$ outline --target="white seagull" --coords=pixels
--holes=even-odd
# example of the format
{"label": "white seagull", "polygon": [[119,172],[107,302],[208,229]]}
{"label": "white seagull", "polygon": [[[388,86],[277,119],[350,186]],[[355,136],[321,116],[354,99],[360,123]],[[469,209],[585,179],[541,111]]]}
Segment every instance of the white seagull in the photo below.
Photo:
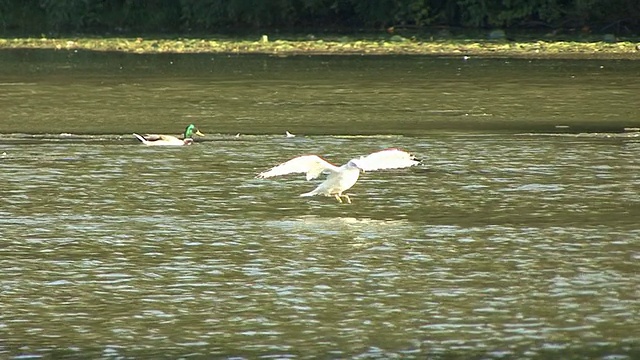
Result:
{"label": "white seagull", "polygon": [[364,156],[357,157],[338,167],[324,160],[316,155],[305,155],[294,158],[256,176],[260,178],[266,178],[294,173],[306,173],[306,179],[310,180],[318,177],[323,173],[328,173],[327,179],[316,187],[313,191],[301,194],[302,197],[318,195],[333,196],[342,204],[342,196],[351,204],[349,196],[343,192],[351,188],[357,181],[361,172],[385,169],[403,168],[421,164],[414,156],[404,151],[397,149],[387,149]]}

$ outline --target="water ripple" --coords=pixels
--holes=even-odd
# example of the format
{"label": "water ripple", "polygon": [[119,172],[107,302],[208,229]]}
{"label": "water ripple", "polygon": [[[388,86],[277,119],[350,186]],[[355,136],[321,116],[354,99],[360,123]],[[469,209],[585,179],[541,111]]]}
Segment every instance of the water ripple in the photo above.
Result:
{"label": "water ripple", "polygon": [[[357,110],[340,109],[341,118],[311,127],[315,133],[288,139],[267,120],[238,108],[239,125],[246,119],[267,135],[224,133],[211,133],[195,146],[171,149],[146,147],[110,128],[105,135],[47,131],[40,135],[13,133],[0,135],[0,345],[0,358],[143,358],[150,357],[277,358],[540,358],[573,355],[577,358],[632,358],[640,352],[637,338],[639,263],[638,139],[631,137],[525,135],[396,131],[410,120],[393,117],[395,127],[364,136],[321,135],[343,120],[363,121],[367,108],[380,113],[383,105],[419,116],[446,116],[455,123],[461,109],[426,109],[386,88],[394,103],[374,104],[367,89],[359,100],[314,99],[314,113],[284,111],[286,107],[309,103],[298,98],[286,100],[263,83],[255,106],[268,106],[296,125],[295,116],[317,116],[319,107],[331,118],[333,107],[355,103]],[[255,179],[256,174],[296,155],[315,153],[337,163],[387,147],[402,147],[425,159],[422,167],[364,174],[350,192],[354,204],[337,204],[333,198],[299,198],[316,185],[297,175],[273,180]],[[123,100],[110,91],[119,84],[98,85],[109,105]],[[223,115],[212,115],[208,108],[197,107],[205,123],[213,117],[224,126]],[[295,96],[318,97],[319,86],[309,86]],[[142,86],[129,95],[140,101],[150,88]],[[51,96],[59,88],[49,83],[40,90]],[[216,92],[214,101],[233,102],[227,95]],[[155,124],[147,113],[136,126]],[[429,99],[422,83],[414,95]],[[167,94],[167,87],[153,88],[151,94]],[[186,80],[186,91],[203,90]],[[450,97],[468,98],[452,91]]]}

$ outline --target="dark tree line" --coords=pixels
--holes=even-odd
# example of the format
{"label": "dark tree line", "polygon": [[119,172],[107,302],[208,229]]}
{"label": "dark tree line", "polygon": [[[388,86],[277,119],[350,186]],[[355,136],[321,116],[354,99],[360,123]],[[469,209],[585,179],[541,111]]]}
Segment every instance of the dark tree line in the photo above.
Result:
{"label": "dark tree line", "polygon": [[296,31],[311,29],[347,31],[360,30],[368,31],[391,27],[421,28],[439,26],[480,28],[532,28],[590,28],[594,30],[632,34],[640,30],[640,0],[0,0],[0,31],[7,33],[35,34],[44,33],[102,33],[106,32],[197,33],[273,29]]}

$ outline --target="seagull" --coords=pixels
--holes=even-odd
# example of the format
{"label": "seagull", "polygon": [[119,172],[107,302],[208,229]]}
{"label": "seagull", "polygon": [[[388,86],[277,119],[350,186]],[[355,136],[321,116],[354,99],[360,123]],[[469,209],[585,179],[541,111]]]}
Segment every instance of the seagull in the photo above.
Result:
{"label": "seagull", "polygon": [[306,173],[306,179],[310,180],[318,177],[323,173],[328,173],[326,180],[318,185],[314,190],[299,195],[305,197],[317,195],[334,196],[338,202],[343,203],[342,197],[351,204],[350,196],[342,193],[351,188],[357,181],[361,172],[385,169],[404,168],[420,164],[420,160],[416,159],[413,155],[401,150],[393,148],[380,151],[352,159],[342,166],[336,166],[315,155],[305,155],[294,158],[257,175],[258,178],[267,178],[294,173]]}

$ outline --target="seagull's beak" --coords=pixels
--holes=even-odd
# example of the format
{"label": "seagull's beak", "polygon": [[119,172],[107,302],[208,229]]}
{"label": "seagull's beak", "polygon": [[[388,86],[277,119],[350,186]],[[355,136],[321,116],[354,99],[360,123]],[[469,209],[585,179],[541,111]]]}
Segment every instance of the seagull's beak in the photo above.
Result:
{"label": "seagull's beak", "polygon": [[203,133],[198,130],[196,130],[195,134],[199,136],[205,136]]}

